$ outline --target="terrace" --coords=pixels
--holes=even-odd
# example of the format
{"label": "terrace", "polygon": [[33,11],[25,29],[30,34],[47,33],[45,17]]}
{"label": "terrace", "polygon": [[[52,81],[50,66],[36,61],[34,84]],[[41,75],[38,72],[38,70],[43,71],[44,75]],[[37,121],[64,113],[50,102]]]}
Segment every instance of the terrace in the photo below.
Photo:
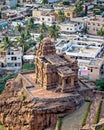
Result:
{"label": "terrace", "polygon": [[74,56],[79,56],[84,57],[95,58],[97,56],[101,49],[100,47],[91,46],[85,45],[87,46],[81,45],[72,45],[66,52],[67,55]]}

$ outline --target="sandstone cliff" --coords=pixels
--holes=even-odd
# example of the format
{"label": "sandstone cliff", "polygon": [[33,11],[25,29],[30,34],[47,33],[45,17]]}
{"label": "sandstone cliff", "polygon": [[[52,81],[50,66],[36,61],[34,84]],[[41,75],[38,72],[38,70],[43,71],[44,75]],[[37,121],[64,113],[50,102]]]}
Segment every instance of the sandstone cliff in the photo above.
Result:
{"label": "sandstone cliff", "polygon": [[[72,96],[72,99],[68,98],[66,101],[64,98],[60,101],[56,100],[52,101],[45,100],[47,101],[33,101],[26,95],[25,94],[26,98],[24,101],[21,97],[21,93],[23,93],[24,92],[22,84],[22,80],[20,76],[19,76],[15,79],[14,79],[7,81],[5,90],[4,91],[0,96],[0,122],[9,130],[44,130],[49,127],[54,126],[56,125],[57,117],[60,115],[62,115],[68,112],[70,112],[74,111],[80,102],[80,95],[77,95],[77,100],[75,100]],[[78,100],[79,97],[79,102]]]}

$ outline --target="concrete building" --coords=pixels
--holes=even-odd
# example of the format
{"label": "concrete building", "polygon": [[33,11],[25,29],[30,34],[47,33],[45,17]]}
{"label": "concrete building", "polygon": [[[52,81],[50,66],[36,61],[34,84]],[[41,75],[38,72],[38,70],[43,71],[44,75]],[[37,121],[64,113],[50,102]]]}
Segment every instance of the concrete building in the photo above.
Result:
{"label": "concrete building", "polygon": [[6,62],[8,71],[9,70],[17,70],[17,71],[21,70],[22,66],[22,48],[20,47],[16,48],[12,47],[11,46],[8,50],[6,57]]}
{"label": "concrete building", "polygon": [[76,58],[78,59],[89,60],[95,58],[100,58],[103,54],[104,48],[103,41],[99,39],[89,38],[85,39],[87,38],[80,38],[82,39],[78,38],[74,38],[72,41],[72,43],[70,47],[66,50],[66,54]]}
{"label": "concrete building", "polygon": [[61,32],[65,32],[74,33],[79,32],[83,30],[84,26],[82,23],[69,22],[67,23],[62,23],[58,25],[60,28]]}
{"label": "concrete building", "polygon": [[63,10],[64,14],[64,16],[68,19],[74,18],[76,15],[74,9],[76,7],[72,6],[68,8],[61,7],[59,8],[60,7],[55,7],[55,14],[57,15],[60,10]]}
{"label": "concrete building", "polygon": [[66,18],[70,19],[76,17],[75,10],[74,12],[75,6],[70,6],[72,7],[66,8],[64,10],[64,14]]}
{"label": "concrete building", "polygon": [[[54,3],[60,0],[48,0],[48,3]],[[42,3],[42,0],[37,0],[34,2],[38,3]]]}
{"label": "concrete building", "polygon": [[87,78],[89,78],[88,73],[88,65],[89,65],[91,60],[95,60],[102,57],[104,53],[104,50],[103,39],[90,38],[84,37],[76,37],[78,38],[73,38],[73,39],[69,41],[67,40],[63,40],[59,41],[56,45],[56,52],[60,54],[62,54],[66,53],[66,55],[68,55],[72,58],[73,58],[77,59],[79,68],[78,74],[81,76],[83,76]]}
{"label": "concrete building", "polygon": [[37,8],[39,9],[34,9],[32,12],[32,16],[39,19],[42,14],[45,15],[45,14],[48,15],[54,12],[54,10],[49,8]]}
{"label": "concrete building", "polygon": [[104,6],[104,0],[96,0],[96,3],[101,6]]}
{"label": "concrete building", "polygon": [[23,12],[20,11],[22,10],[17,11],[19,10],[15,10],[7,9],[9,10],[2,11],[1,15],[2,19],[8,20],[9,21],[13,21],[21,19],[23,19],[25,15],[24,16]]}
{"label": "concrete building", "polygon": [[8,22],[4,20],[0,20],[0,30],[2,30],[8,27],[9,25],[9,23]]}
{"label": "concrete building", "polygon": [[0,46],[0,60],[1,66],[0,67],[3,67],[5,65],[6,59],[5,61],[6,57],[6,51],[2,48]]}
{"label": "concrete building", "polygon": [[56,22],[56,16],[53,14],[42,14],[40,17],[40,22],[45,22],[47,24],[52,24]]}
{"label": "concrete building", "polygon": [[104,18],[100,16],[91,16],[91,17],[86,19],[85,22],[87,30],[87,33],[95,35],[97,35],[97,33],[102,27],[104,30]]}
{"label": "concrete building", "polygon": [[89,64],[87,65],[88,69],[88,78],[92,81],[97,81],[95,80],[104,78],[104,59],[101,58],[97,59],[99,58],[91,60]]}
{"label": "concrete building", "polygon": [[40,18],[41,14],[42,16],[43,11],[42,10],[34,9],[32,12],[32,16],[35,18]]}

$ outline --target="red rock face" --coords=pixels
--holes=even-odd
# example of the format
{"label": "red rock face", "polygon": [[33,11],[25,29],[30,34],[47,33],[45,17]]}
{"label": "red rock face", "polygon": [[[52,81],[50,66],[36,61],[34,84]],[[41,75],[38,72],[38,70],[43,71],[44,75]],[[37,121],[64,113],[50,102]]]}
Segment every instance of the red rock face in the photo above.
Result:
{"label": "red rock face", "polygon": [[71,97],[69,96],[65,98],[64,97],[59,100],[57,99],[52,100],[48,99],[43,101],[32,101],[27,93],[26,96],[26,98],[23,102],[21,98],[21,93],[25,93],[25,90],[24,90],[21,82],[23,82],[19,74],[18,76],[15,80],[11,80],[7,82],[5,91],[0,95],[0,122],[3,123],[4,126],[10,130],[44,130],[49,127],[57,125],[56,124],[57,120],[57,116],[66,114],[68,112],[73,112],[76,108],[76,100],[75,102],[74,98],[80,101],[78,101],[79,103],[81,102],[80,95],[73,96]]}

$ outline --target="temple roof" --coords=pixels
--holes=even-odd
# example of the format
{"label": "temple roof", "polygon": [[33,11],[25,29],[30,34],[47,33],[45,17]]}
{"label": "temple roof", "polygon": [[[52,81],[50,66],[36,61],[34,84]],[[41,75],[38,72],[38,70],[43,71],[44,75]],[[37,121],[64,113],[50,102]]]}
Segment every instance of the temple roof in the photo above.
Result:
{"label": "temple roof", "polygon": [[37,52],[37,54],[35,55],[40,56],[44,56],[56,54],[55,44],[52,42],[50,38],[44,38],[39,45]]}
{"label": "temple roof", "polygon": [[69,64],[68,63],[67,61],[56,54],[53,55],[51,55],[45,56],[45,58],[49,63],[57,66]]}
{"label": "temple roof", "polygon": [[67,66],[62,66],[64,67],[59,67],[57,68],[58,72],[58,74],[59,74],[63,77],[71,76],[71,74],[75,74],[74,73],[71,68],[70,68]]}

